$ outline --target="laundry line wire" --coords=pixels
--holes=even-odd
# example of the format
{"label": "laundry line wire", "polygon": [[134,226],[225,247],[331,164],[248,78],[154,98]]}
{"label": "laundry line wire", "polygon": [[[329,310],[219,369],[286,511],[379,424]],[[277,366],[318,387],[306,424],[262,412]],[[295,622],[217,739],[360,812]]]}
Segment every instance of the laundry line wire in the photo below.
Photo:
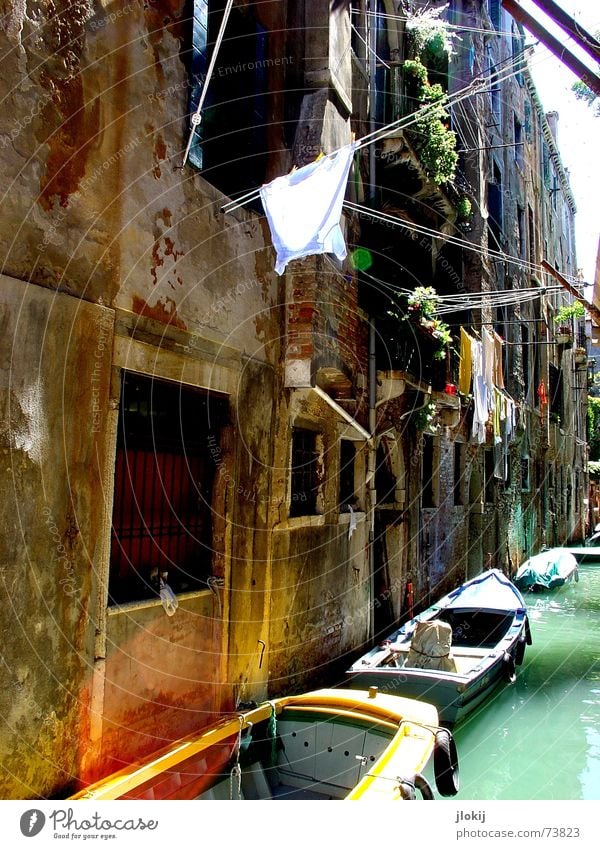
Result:
{"label": "laundry line wire", "polygon": [[198,105],[195,112],[191,118],[191,128],[184,154],[181,167],[185,166],[192,144],[197,127],[201,122],[201,114],[208,89],[223,39],[225,31],[233,5],[234,0],[227,0],[216,41],[212,53],[200,96]]}
{"label": "laundry line wire", "polygon": [[[409,128],[425,118],[431,113],[435,115],[441,108],[446,109],[474,95],[486,87],[495,76],[495,83],[503,82],[519,73],[519,70],[510,70],[518,62],[513,62],[507,70],[490,75],[486,78],[478,78],[451,95],[446,95],[438,101],[427,104],[409,115],[403,116],[372,132],[367,134],[354,143],[355,151],[382,140],[399,131]],[[221,206],[221,211],[227,214],[260,196],[261,188],[256,188],[237,198],[229,201]],[[327,154],[323,154],[325,158],[333,157],[341,149],[337,149]]]}
{"label": "laundry line wire", "polygon": [[[481,249],[466,240],[446,234],[444,232],[406,221],[395,216],[381,211],[374,210],[367,206],[349,201],[345,201],[344,206],[352,212],[362,214],[385,223],[390,223],[421,234],[442,239],[446,242],[465,249],[487,258],[497,259],[502,262],[516,265],[531,273],[547,274],[548,272],[542,266],[508,254],[502,251],[495,251],[491,249]],[[566,276],[568,281],[581,286],[581,281],[575,278]]]}

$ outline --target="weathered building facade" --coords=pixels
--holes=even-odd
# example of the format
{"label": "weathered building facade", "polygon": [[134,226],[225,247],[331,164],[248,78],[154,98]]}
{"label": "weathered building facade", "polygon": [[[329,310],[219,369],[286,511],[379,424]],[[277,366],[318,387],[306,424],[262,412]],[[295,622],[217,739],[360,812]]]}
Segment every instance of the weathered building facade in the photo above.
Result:
{"label": "weathered building facade", "polygon": [[[344,264],[321,255],[294,262],[278,277],[268,227],[257,207],[222,212],[224,202],[406,114],[424,99],[421,67],[452,94],[506,59],[514,44],[506,15],[497,26],[483,2],[450,3],[450,22],[465,31],[453,52],[419,54],[407,31],[405,3],[358,3],[332,13],[324,2],[236,3],[186,165],[182,156],[226,3],[156,0],[125,5],[43,3],[34,10],[6,0],[0,32],[4,97],[0,129],[3,199],[0,215],[2,349],[0,485],[4,504],[1,539],[3,666],[0,795],[8,799],[59,795],[248,702],[333,679],[348,656],[417,604],[491,563],[508,569],[537,546],[574,535],[585,465],[571,348],[555,343],[550,317],[558,303],[545,297],[501,310],[480,293],[531,289],[531,272],[498,260],[497,252],[538,264],[543,257],[565,274],[574,274],[573,204],[553,136],[526,71],[503,82],[501,122],[489,130],[494,103],[486,90],[448,110],[462,156],[455,184],[439,179],[422,133],[438,134],[445,118],[356,151],[343,222],[350,255]],[[505,386],[519,410],[515,439],[494,459],[493,431],[473,443],[471,393],[457,394],[458,355],[416,323],[404,320],[406,293],[430,284],[442,296],[469,295],[448,321],[456,349],[461,325],[478,334],[487,321],[503,336]],[[544,189],[545,144],[554,191]],[[565,401],[552,422],[553,386]],[[473,212],[461,221],[467,195]]]}

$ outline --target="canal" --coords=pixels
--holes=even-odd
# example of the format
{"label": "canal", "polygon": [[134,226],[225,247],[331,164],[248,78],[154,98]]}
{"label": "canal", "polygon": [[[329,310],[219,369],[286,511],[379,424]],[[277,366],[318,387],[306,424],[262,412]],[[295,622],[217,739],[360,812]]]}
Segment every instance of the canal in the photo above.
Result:
{"label": "canal", "polygon": [[600,568],[599,564],[581,565],[579,582],[568,585],[551,594],[526,596],[534,645],[528,647],[515,684],[498,689],[483,705],[455,728],[454,732],[460,759],[460,791],[457,800],[600,800]]}

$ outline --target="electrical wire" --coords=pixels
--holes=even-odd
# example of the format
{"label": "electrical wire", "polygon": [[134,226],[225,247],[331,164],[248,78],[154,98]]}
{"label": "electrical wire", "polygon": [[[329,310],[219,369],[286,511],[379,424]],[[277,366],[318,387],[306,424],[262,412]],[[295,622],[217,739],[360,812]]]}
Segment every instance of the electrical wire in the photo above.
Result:
{"label": "electrical wire", "polygon": [[[477,78],[462,89],[450,95],[445,95],[436,102],[427,104],[416,111],[400,118],[364,136],[354,143],[356,151],[380,141],[399,131],[409,128],[430,115],[436,115],[440,109],[446,109],[476,94],[495,77],[494,83],[504,82],[519,73],[523,69],[511,70],[515,66],[523,61],[519,59],[514,61],[505,72],[490,75],[487,79]],[[257,188],[238,198],[225,203],[221,208],[222,212],[229,213],[248,202],[260,196],[260,188]],[[338,148],[325,156],[330,157],[338,153]]]}
{"label": "electrical wire", "polygon": [[[536,272],[540,274],[547,274],[542,265],[529,262],[521,258],[514,257],[502,251],[496,251],[488,249],[478,248],[470,242],[460,238],[451,236],[440,231],[400,219],[396,216],[380,211],[372,209],[366,206],[349,201],[344,201],[344,206],[353,212],[363,214],[386,223],[390,223],[421,234],[437,238],[441,238],[446,242],[471,251],[488,258],[498,259],[502,262],[516,265],[531,273]],[[581,281],[577,278],[564,275],[566,279],[575,285],[581,286]]]}

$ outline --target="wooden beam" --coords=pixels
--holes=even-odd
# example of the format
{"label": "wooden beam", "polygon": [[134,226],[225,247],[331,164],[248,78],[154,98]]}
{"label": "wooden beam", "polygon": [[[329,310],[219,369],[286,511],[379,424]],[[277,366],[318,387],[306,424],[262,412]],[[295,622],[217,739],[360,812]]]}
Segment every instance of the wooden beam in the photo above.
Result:
{"label": "wooden beam", "polygon": [[572,17],[566,12],[553,0],[531,0],[559,26],[583,49],[594,59],[600,63],[600,43],[593,35],[589,33]]}
{"label": "wooden beam", "polygon": [[515,0],[502,0],[502,5],[511,16],[525,27],[537,38],[567,67],[600,98],[600,78],[543,27],[536,19],[519,6]]}
{"label": "wooden beam", "polygon": [[593,304],[585,299],[558,271],[545,260],[542,260],[541,264],[545,271],[552,275],[572,296],[584,306],[594,320],[596,324],[600,325],[600,310]]}

